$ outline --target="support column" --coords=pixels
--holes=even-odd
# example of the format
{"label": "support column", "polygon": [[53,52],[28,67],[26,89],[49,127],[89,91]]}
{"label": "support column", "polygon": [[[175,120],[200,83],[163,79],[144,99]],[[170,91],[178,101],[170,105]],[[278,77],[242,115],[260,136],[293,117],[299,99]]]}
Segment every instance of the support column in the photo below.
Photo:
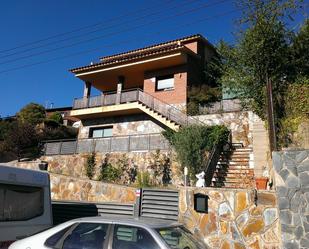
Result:
{"label": "support column", "polygon": [[121,98],[121,94],[125,79],[125,77],[123,76],[118,76],[117,90],[116,103],[116,104],[120,104]]}
{"label": "support column", "polygon": [[85,98],[89,98],[91,93],[91,83],[89,82],[85,82],[84,87],[84,92],[83,97]]}

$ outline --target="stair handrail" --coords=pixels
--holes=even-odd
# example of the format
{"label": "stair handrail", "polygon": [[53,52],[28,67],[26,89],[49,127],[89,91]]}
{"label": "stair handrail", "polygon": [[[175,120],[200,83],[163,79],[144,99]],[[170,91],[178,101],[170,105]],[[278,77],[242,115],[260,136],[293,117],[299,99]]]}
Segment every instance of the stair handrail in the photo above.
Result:
{"label": "stair handrail", "polygon": [[[206,125],[206,124],[198,119],[188,115],[179,109],[157,98],[150,94],[145,92],[140,89],[136,89],[138,90],[138,101],[142,103],[156,111],[157,111],[162,114],[158,108],[155,108],[154,104],[154,100],[158,102],[160,104],[168,107],[168,113],[167,118],[168,118],[175,122],[179,124],[179,120],[171,118],[171,110],[172,110],[180,115],[184,116],[185,118],[186,119],[184,124],[187,125],[189,124],[189,120],[193,121],[191,122],[193,123],[202,125]],[[144,101],[142,99],[140,96],[143,94],[152,100],[152,102],[151,100],[152,105],[150,105]]]}
{"label": "stair handrail", "polygon": [[[195,124],[206,125],[205,123],[199,120],[199,119],[188,115],[179,109],[164,101],[150,94],[143,91],[142,89],[138,88],[133,88],[129,89],[121,90],[120,94],[130,92],[135,92],[137,93],[136,97],[136,101],[140,102],[143,104],[165,116],[169,119],[181,125],[188,125],[191,123]],[[85,99],[86,98],[75,98],[73,104],[73,109],[86,108],[84,107],[89,108],[90,99],[93,98],[100,98],[102,103],[103,99],[107,96],[118,93],[116,92],[107,92],[102,95],[92,96]],[[167,114],[163,114],[156,106],[157,105],[162,105],[160,106],[167,107]],[[76,100],[82,101],[86,101],[83,106],[79,108],[75,107],[75,101],[78,101]],[[141,95],[143,95],[150,99],[152,104],[150,105],[144,101],[141,97]],[[154,105],[155,101],[156,105]]]}
{"label": "stair handrail", "polygon": [[[206,165],[205,168],[204,173],[205,171],[205,184],[206,186],[210,186],[214,173],[216,169],[217,164],[220,158],[220,155],[223,149],[224,144],[219,143],[215,143],[213,146],[205,165]],[[231,131],[229,131],[227,145],[230,146],[231,142]]]}

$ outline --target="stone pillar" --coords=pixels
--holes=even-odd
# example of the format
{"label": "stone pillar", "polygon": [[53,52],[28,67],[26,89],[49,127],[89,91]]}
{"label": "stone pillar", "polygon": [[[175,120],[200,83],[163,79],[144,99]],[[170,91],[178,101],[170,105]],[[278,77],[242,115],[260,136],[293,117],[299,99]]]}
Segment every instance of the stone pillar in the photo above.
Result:
{"label": "stone pillar", "polygon": [[119,76],[118,79],[117,87],[117,91],[116,104],[120,104],[121,98],[121,94],[125,79],[125,77],[123,76]]}
{"label": "stone pillar", "polygon": [[89,82],[85,82],[84,87],[84,92],[83,97],[85,98],[89,98],[89,97],[91,93],[91,83]]}

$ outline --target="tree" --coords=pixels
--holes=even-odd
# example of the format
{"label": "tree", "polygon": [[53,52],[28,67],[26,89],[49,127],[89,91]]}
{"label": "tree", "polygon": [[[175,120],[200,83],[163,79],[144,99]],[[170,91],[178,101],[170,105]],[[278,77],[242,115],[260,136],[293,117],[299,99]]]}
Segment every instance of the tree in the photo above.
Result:
{"label": "tree", "polygon": [[59,125],[63,124],[63,120],[62,116],[60,112],[55,112],[51,114],[48,118],[48,120],[51,120],[57,123],[57,124],[61,124]]}
{"label": "tree", "polygon": [[46,116],[45,112],[45,108],[41,105],[34,103],[30,103],[25,106],[17,113],[17,117],[20,122],[29,124],[36,125],[43,122]]}
{"label": "tree", "polygon": [[293,43],[291,47],[291,59],[292,61],[295,74],[295,77],[305,77],[303,76],[309,77],[309,19],[306,19],[299,32],[294,36]]}
{"label": "tree", "polygon": [[3,144],[3,147],[5,151],[11,152],[17,157],[18,161],[22,158],[22,157],[27,156],[27,152],[29,152],[29,155],[32,156],[37,155],[39,151],[37,146],[39,139],[33,125],[27,123],[23,123],[15,121],[12,125],[7,133],[6,133]]}
{"label": "tree", "polygon": [[[229,46],[223,46],[221,53],[225,58],[224,73],[221,79],[223,84],[227,85],[227,88],[236,93],[241,100],[243,105],[254,111],[259,116],[264,120],[269,119],[270,134],[274,132],[275,126],[278,128],[279,120],[284,114],[283,101],[283,97],[289,81],[292,77],[292,67],[290,52],[290,47],[292,43],[292,33],[287,27],[287,17],[292,15],[296,11],[298,7],[297,1],[292,0],[284,1],[262,0],[244,0],[239,2],[239,6],[242,11],[242,16],[239,21],[240,27],[237,44],[233,47]],[[271,135],[271,143],[275,145],[275,136]],[[272,117],[272,109],[275,114],[274,120]]]}

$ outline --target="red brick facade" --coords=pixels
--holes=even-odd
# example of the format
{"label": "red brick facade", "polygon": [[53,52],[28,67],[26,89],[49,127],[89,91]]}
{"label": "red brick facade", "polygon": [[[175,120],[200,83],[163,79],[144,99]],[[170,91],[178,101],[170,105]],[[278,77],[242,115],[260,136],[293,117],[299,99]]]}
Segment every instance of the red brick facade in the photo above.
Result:
{"label": "red brick facade", "polygon": [[[145,72],[144,87],[144,91],[159,99],[160,100],[169,104],[186,104],[187,96],[187,70],[185,66],[180,66],[176,67],[170,68],[167,69],[149,72]],[[156,77],[160,76],[169,75],[174,74],[174,89],[170,90],[162,91],[156,91]]]}

